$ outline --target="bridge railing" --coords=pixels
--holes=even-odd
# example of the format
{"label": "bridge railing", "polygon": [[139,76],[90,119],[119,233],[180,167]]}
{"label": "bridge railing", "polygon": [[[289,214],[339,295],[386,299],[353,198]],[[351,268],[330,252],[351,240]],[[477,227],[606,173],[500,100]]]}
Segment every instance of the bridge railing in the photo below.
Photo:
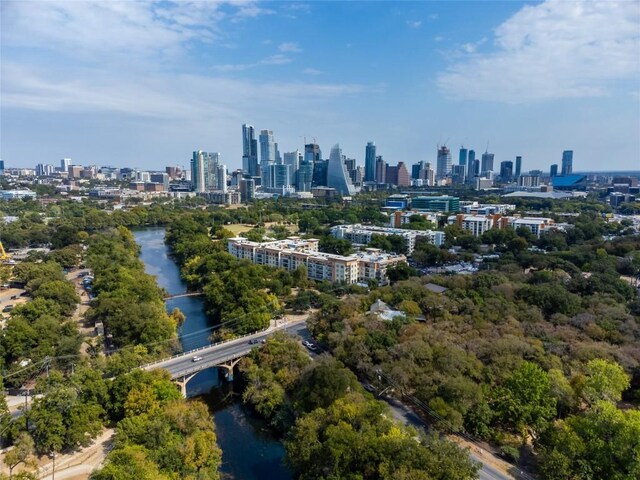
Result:
{"label": "bridge railing", "polygon": [[235,338],[214,343],[185,352],[184,352],[152,362],[142,365],[139,368],[143,369],[150,366],[166,362],[167,361],[182,357],[190,356],[194,353],[218,346],[236,341],[250,336],[259,334],[263,333],[269,329],[265,329],[259,331],[246,334]]}
{"label": "bridge railing", "polygon": [[221,357],[214,360],[204,360],[189,368],[171,374],[173,380],[174,379],[187,376],[193,373],[196,373],[209,368],[220,367],[224,363],[228,361],[237,359],[246,355],[249,354],[255,345],[243,351]]}

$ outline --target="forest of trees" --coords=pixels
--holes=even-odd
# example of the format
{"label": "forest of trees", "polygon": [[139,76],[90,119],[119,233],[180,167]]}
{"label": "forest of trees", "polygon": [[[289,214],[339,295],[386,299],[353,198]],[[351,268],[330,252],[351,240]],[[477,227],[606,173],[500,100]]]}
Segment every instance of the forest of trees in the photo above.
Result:
{"label": "forest of trees", "polygon": [[327,356],[313,362],[298,341],[284,334],[276,334],[262,348],[254,350],[249,358],[243,360],[241,368],[248,382],[242,398],[280,431],[285,438],[286,460],[296,477],[304,480],[342,478],[377,479],[384,480],[407,479],[433,480],[457,479],[462,480],[475,478],[478,467],[459,446],[434,434],[428,436],[397,424],[386,406],[364,390],[353,373],[336,360]]}

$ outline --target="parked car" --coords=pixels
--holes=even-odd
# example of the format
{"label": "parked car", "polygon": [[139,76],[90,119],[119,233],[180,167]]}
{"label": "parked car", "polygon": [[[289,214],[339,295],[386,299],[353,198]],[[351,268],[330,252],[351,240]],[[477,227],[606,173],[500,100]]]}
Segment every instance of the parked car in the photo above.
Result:
{"label": "parked car", "polygon": [[3,309],[2,311],[5,312],[9,312],[13,310],[14,306],[12,305],[6,305]]}

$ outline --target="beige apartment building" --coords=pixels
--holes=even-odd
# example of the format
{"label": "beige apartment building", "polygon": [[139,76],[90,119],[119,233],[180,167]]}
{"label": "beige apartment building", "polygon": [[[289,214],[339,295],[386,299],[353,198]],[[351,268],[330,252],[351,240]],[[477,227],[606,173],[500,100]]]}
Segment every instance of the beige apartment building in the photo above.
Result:
{"label": "beige apartment building", "polygon": [[347,256],[336,255],[318,252],[318,239],[302,239],[298,237],[290,237],[284,240],[265,242],[253,242],[241,237],[228,239],[228,252],[239,259],[246,259],[256,264],[282,268],[292,271],[299,267],[304,265],[307,270],[309,279],[320,281],[326,280],[333,283],[344,283],[351,284],[373,280],[377,280],[379,284],[386,284],[388,280],[386,270],[390,266],[406,262],[406,257],[402,255],[395,255],[384,253],[378,249],[370,249]]}

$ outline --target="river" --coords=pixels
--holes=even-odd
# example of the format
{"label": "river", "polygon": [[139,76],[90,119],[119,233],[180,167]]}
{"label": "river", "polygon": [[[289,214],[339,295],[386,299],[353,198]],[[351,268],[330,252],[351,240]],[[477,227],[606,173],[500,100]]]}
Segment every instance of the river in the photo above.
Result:
{"label": "river", "polygon": [[[187,390],[188,397],[198,396],[207,401],[215,420],[218,443],[223,452],[221,471],[223,478],[242,480],[258,480],[267,478],[271,480],[292,480],[292,474],[283,465],[284,449],[278,438],[274,436],[261,419],[256,417],[242,405],[238,394],[233,391],[234,385],[219,383],[216,369],[211,369],[203,372],[189,382]],[[169,251],[164,242],[164,228],[147,228],[133,232],[137,243],[141,248],[140,258],[144,262],[146,272],[156,277],[158,285],[173,295],[186,292],[186,285],[180,277],[179,268],[168,255]],[[209,334],[203,299],[199,297],[184,297],[167,301],[167,308],[169,312],[177,307],[185,314],[186,319],[178,331],[184,350],[190,350],[207,344]]]}

